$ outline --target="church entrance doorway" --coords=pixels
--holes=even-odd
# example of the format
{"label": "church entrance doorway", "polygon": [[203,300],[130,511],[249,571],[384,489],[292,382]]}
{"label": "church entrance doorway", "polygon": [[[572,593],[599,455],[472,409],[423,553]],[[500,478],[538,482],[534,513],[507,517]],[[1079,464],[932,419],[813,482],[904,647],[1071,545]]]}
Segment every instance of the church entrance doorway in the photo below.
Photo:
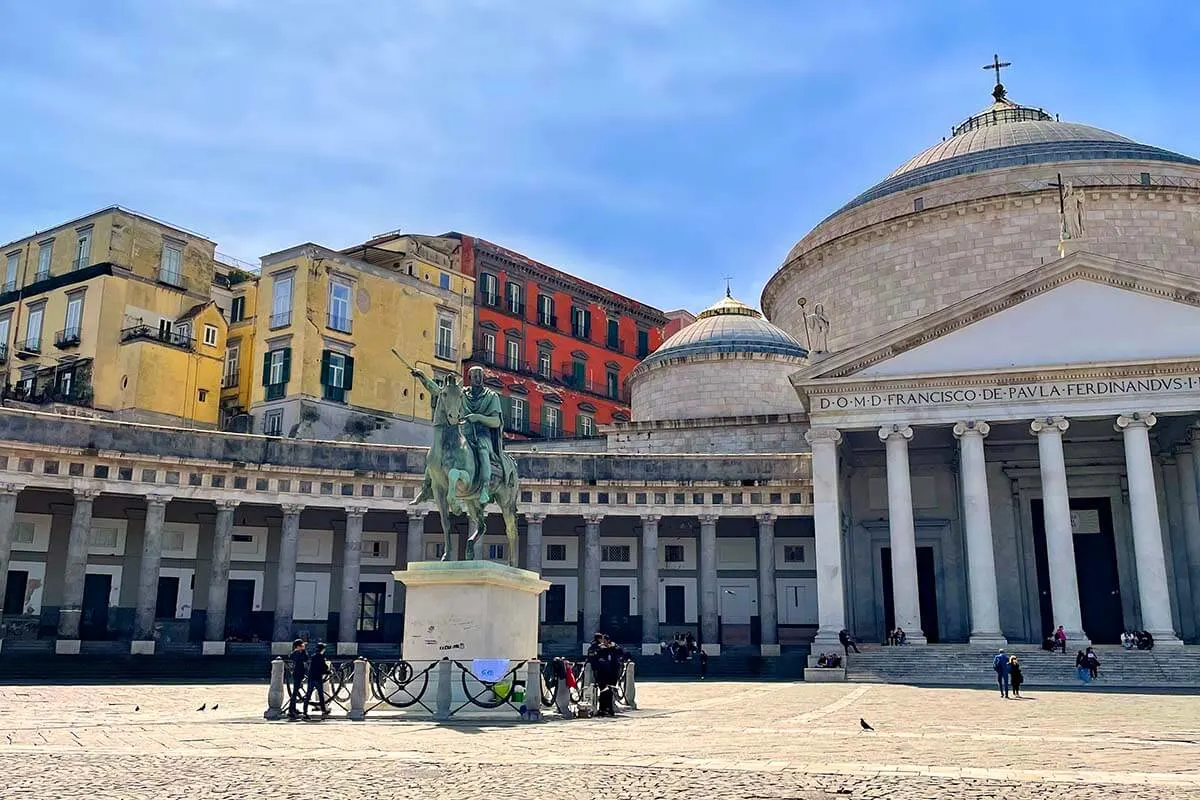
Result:
{"label": "church entrance doorway", "polygon": [[[916,550],[917,562],[918,598],[921,630],[929,644],[935,644],[940,641],[934,548],[929,546],[918,546]],[[891,547],[882,547],[881,552],[881,563],[884,605],[885,633],[895,628],[895,617],[891,553]]]}
{"label": "church entrance doorway", "polygon": [[[1076,569],[1083,631],[1092,642],[1098,644],[1118,644],[1124,627],[1111,504],[1110,498],[1078,498],[1070,501]],[[1033,500],[1031,504],[1042,636],[1050,635],[1058,623],[1053,619],[1042,500]]]}
{"label": "church entrance doorway", "polygon": [[[626,643],[639,641],[641,636],[640,626],[633,625],[631,615],[631,591],[629,585],[601,585],[600,632],[605,633],[617,643]],[[595,631],[587,634],[590,640],[590,635]]]}
{"label": "church entrance doorway", "polygon": [[87,640],[102,640],[108,638],[108,621],[109,601],[112,585],[112,574],[85,574],[84,593],[82,603],[80,627],[80,638]]}

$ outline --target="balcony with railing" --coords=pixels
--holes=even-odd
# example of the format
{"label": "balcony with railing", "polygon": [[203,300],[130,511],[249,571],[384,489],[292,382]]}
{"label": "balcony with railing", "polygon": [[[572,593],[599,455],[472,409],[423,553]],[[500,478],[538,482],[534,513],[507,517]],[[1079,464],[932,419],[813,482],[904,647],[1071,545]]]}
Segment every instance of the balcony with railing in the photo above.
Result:
{"label": "balcony with railing", "polygon": [[505,308],[509,314],[524,319],[526,311],[526,304],[510,296],[506,301]]}
{"label": "balcony with railing", "polygon": [[173,287],[184,288],[185,284],[182,272],[178,269],[166,268],[160,266],[157,273],[159,282]]}
{"label": "balcony with railing", "polygon": [[135,325],[121,330],[121,342],[148,341],[158,343],[190,351],[195,350],[195,339],[185,334],[172,330],[165,330],[146,325]]}
{"label": "balcony with railing", "polygon": [[55,338],[55,346],[60,349],[66,349],[79,346],[81,339],[81,328],[77,326],[67,328],[56,333]]}
{"label": "balcony with railing", "polygon": [[620,384],[614,386],[605,381],[593,381],[577,375],[571,364],[567,362],[557,377],[558,381],[568,388],[620,403],[627,404],[630,400],[627,386]]}
{"label": "balcony with railing", "polygon": [[573,320],[571,328],[571,335],[575,338],[591,342],[591,329],[589,325],[581,325],[574,321]]}
{"label": "balcony with railing", "polygon": [[72,271],[83,269],[89,266],[90,256],[88,257],[83,257],[72,259],[71,266]]}
{"label": "balcony with railing", "polygon": [[14,278],[14,280],[7,281],[0,285],[0,294],[4,294],[15,291],[17,288],[17,282]]}
{"label": "balcony with railing", "polygon": [[42,345],[40,333],[39,334],[28,336],[24,341],[17,344],[17,354],[19,358],[27,358],[40,353]]}
{"label": "balcony with railing", "polygon": [[0,345],[0,364],[7,363],[8,359],[8,345],[4,343]]}
{"label": "balcony with railing", "polygon": [[289,310],[282,312],[274,313],[269,316],[269,328],[272,329],[284,328],[290,325],[292,321],[292,312]]}
{"label": "balcony with railing", "polygon": [[620,353],[624,353],[625,349],[625,340],[617,338],[608,337],[606,338],[605,347],[610,350]]}
{"label": "balcony with railing", "polygon": [[457,362],[458,358],[458,349],[448,344],[439,342],[435,346],[435,357],[444,360]]}
{"label": "balcony with railing", "polygon": [[537,318],[537,325],[549,329],[554,330],[558,330],[558,316],[551,314],[547,314],[539,311]]}
{"label": "balcony with railing", "polygon": [[494,292],[491,293],[481,290],[480,295],[480,301],[482,305],[495,308],[500,306],[501,302],[501,298],[499,294]]}
{"label": "balcony with railing", "polygon": [[331,313],[327,314],[327,327],[332,330],[348,334],[352,332],[352,321],[348,314]]}

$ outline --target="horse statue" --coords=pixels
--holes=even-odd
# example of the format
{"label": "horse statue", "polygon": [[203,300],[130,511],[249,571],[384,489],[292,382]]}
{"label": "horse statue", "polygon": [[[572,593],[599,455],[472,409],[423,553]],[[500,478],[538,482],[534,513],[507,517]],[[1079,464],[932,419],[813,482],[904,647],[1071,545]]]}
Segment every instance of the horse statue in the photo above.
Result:
{"label": "horse statue", "polygon": [[[463,558],[469,560],[487,558],[483,546],[489,502],[495,502],[503,516],[508,546],[508,565],[518,567],[517,502],[519,495],[515,461],[502,448],[499,398],[494,391],[482,385],[482,369],[476,375],[474,367],[469,395],[452,374],[442,383],[433,382],[417,369],[410,370],[436,398],[433,418],[434,438],[427,456],[425,483],[413,504],[422,502],[432,495],[439,510],[444,538],[443,561],[454,560],[449,515],[465,513],[468,518],[468,537]],[[481,479],[484,474],[490,474],[486,487]],[[484,467],[482,460],[487,458],[491,463]],[[486,413],[477,413],[473,408],[483,409]]]}

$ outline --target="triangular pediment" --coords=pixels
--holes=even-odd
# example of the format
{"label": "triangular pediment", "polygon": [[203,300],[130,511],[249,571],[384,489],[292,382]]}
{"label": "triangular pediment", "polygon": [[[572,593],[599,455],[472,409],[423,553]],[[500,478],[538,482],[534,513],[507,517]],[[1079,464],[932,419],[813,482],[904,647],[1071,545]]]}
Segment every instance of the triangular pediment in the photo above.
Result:
{"label": "triangular pediment", "polygon": [[1200,358],[1200,280],[1085,253],[1075,253],[850,350],[831,357],[793,376],[797,386],[828,378],[886,379],[987,371],[1024,370],[1070,366]]}

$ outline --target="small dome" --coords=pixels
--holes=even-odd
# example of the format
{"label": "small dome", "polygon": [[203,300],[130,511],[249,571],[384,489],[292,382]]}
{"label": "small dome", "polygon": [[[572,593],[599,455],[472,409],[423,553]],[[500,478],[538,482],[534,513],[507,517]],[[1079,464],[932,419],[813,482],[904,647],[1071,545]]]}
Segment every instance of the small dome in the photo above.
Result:
{"label": "small dome", "polygon": [[774,354],[799,358],[806,358],[809,352],[796,339],[763,318],[759,311],[727,295],[697,316],[697,321],[673,335],[639,365],[637,372],[665,361],[683,357],[716,354]]}

